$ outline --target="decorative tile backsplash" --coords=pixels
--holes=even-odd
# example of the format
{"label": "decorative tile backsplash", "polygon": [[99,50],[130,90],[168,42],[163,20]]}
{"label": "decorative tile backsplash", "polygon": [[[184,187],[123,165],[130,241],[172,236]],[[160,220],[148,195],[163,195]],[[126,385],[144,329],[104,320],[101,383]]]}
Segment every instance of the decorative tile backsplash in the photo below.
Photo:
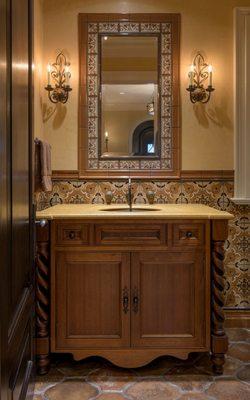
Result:
{"label": "decorative tile backsplash", "polygon": [[128,167],[128,161],[117,160],[103,161],[99,159],[98,121],[100,120],[100,106],[98,103],[99,94],[98,79],[98,64],[100,57],[100,34],[115,34],[138,33],[155,34],[159,37],[160,49],[160,69],[159,73],[160,77],[160,81],[158,86],[159,98],[159,115],[161,130],[160,139],[161,145],[160,160],[156,161],[149,160],[146,162],[142,160],[138,160],[133,163],[133,170],[152,169],[170,171],[173,167],[173,132],[172,127],[175,122],[173,119],[173,103],[174,99],[173,94],[173,55],[172,42],[176,42],[173,34],[172,23],[136,22],[101,22],[95,23],[89,22],[87,25],[88,30],[87,53],[87,80],[88,118],[88,170],[104,170],[107,168],[114,170],[126,170]]}
{"label": "decorative tile backsplash", "polygon": [[[134,194],[134,203],[147,204],[146,190],[153,190],[155,193],[155,202],[159,204],[164,203],[202,203],[233,214],[234,218],[229,224],[229,237],[225,244],[226,252],[225,263],[226,267],[225,280],[225,307],[248,308],[250,305],[249,274],[250,258],[250,206],[240,206],[235,204],[229,199],[233,197],[233,182],[227,181],[171,181],[154,182],[140,181],[132,183]],[[56,204],[67,203],[105,203],[105,192],[110,189],[114,194],[113,203],[126,203],[127,182],[121,181],[114,182],[96,181],[53,181],[53,191],[50,193],[41,192],[36,194],[37,209],[40,210]]]}

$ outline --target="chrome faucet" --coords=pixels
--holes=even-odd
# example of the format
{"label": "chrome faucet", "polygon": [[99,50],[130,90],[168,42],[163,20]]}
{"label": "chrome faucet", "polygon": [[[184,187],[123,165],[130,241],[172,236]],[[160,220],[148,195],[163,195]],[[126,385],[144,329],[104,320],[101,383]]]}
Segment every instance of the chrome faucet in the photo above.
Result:
{"label": "chrome faucet", "polygon": [[132,191],[131,179],[129,176],[128,185],[128,192],[126,198],[127,196],[127,200],[129,207],[129,211],[132,212],[132,202],[133,198]]}

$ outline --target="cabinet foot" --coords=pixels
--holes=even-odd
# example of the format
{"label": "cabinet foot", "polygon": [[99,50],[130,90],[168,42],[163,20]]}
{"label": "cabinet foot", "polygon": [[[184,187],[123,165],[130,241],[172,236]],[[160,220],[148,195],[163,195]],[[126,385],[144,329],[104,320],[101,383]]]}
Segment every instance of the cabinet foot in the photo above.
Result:
{"label": "cabinet foot", "polygon": [[50,358],[49,354],[45,354],[43,355],[37,355],[37,373],[40,375],[44,375],[48,373],[50,369]]}
{"label": "cabinet foot", "polygon": [[213,354],[212,353],[211,358],[212,363],[213,371],[216,375],[222,375],[223,373],[223,368],[225,361],[225,355],[223,354]]}

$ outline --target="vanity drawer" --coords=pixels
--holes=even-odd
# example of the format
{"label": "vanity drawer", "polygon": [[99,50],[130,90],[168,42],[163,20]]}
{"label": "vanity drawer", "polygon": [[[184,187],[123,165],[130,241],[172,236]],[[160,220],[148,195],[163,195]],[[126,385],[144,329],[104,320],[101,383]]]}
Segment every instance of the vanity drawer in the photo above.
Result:
{"label": "vanity drawer", "polygon": [[80,245],[88,245],[89,243],[89,225],[87,224],[75,223],[63,222],[65,223],[60,223],[56,224],[56,236],[55,240],[57,245],[66,245],[64,244],[73,245],[71,244]]}
{"label": "vanity drawer", "polygon": [[95,239],[96,245],[123,245],[138,246],[138,245],[149,246],[147,245],[154,246],[167,245],[167,225],[163,224],[137,224],[136,226],[129,224],[95,224]]}
{"label": "vanity drawer", "polygon": [[173,246],[203,246],[205,242],[205,225],[202,223],[178,223],[173,225]]}

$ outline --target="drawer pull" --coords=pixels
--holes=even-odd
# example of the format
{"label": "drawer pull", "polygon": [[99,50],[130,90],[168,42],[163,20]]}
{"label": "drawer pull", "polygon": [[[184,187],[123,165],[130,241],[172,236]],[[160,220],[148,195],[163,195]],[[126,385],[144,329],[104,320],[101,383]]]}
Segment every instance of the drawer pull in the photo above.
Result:
{"label": "drawer pull", "polygon": [[186,238],[192,238],[193,237],[193,233],[191,231],[187,231],[186,234]]}
{"label": "drawer pull", "polygon": [[137,288],[134,289],[133,302],[133,309],[134,313],[137,313],[139,308],[139,297]]}
{"label": "drawer pull", "polygon": [[75,239],[76,235],[74,231],[70,231],[69,233],[69,237],[71,240]]}
{"label": "drawer pull", "polygon": [[129,310],[129,292],[126,286],[123,290],[123,312],[126,314]]}

